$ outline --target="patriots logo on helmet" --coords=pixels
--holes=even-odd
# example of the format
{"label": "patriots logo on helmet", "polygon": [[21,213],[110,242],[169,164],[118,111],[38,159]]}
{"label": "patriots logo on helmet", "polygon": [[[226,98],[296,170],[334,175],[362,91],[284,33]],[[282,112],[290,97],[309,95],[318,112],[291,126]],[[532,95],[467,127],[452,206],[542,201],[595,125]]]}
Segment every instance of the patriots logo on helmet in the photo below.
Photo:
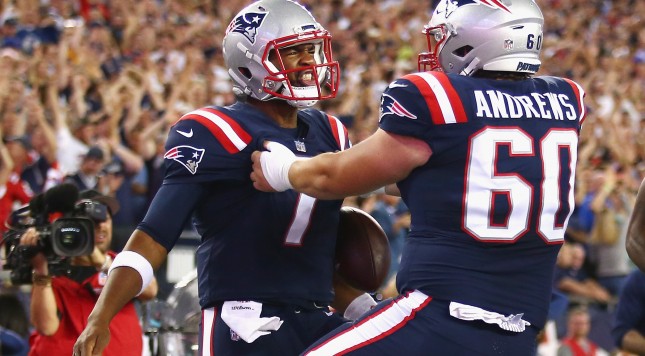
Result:
{"label": "patriots logo on helmet", "polygon": [[499,9],[511,13],[511,11],[503,4],[501,0],[442,0],[438,5],[436,9],[435,14],[444,14],[446,19],[451,15],[453,11],[462,6],[470,4],[477,4],[486,6],[493,9]]}
{"label": "patriots logo on helmet", "polygon": [[381,111],[380,115],[379,120],[384,116],[389,114],[393,114],[402,117],[406,117],[414,120],[417,119],[417,116],[408,111],[408,110],[395,99],[391,96],[387,94],[383,94],[381,101]]}
{"label": "patriots logo on helmet", "polygon": [[268,13],[258,13],[252,12],[241,15],[235,18],[229,27],[227,33],[232,31],[239,33],[243,35],[254,45],[256,38],[258,30],[265,18]]}
{"label": "patriots logo on helmet", "polygon": [[180,145],[172,148],[165,153],[164,158],[167,159],[171,159],[176,161],[183,165],[190,173],[194,175],[196,173],[198,166],[202,159],[204,155],[205,149],[196,148],[191,146],[184,145]]}

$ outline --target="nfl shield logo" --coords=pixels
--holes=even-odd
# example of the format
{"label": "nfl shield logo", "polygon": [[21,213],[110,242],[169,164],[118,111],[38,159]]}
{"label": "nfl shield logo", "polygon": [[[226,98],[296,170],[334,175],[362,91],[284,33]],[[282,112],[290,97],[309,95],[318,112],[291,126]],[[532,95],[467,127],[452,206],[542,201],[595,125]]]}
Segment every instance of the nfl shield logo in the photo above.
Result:
{"label": "nfl shield logo", "polygon": [[504,41],[504,49],[509,50],[513,49],[514,45],[513,40],[508,39]]}
{"label": "nfl shield logo", "polygon": [[305,143],[301,141],[297,141],[297,140],[295,141],[296,149],[297,151],[302,152],[306,152],[306,150]]}

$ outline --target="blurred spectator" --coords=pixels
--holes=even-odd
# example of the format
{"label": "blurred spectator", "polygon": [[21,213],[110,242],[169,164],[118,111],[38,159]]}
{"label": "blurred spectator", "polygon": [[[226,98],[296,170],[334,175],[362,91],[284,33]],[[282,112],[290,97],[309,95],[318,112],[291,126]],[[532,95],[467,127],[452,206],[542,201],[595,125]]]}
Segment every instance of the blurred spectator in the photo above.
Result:
{"label": "blurred spectator", "polygon": [[567,243],[561,248],[556,265],[554,279],[554,288],[563,293],[572,301],[585,304],[590,302],[594,303],[607,304],[612,300],[611,294],[594,280],[588,277],[582,269],[586,253],[583,246],[578,243]]}
{"label": "blurred spectator", "polygon": [[0,47],[4,48],[7,47],[19,50],[21,49],[21,43],[20,39],[15,35],[17,34],[18,18],[14,15],[10,14],[2,20],[2,27],[0,31],[2,35],[2,41]]}
{"label": "blurred spectator", "polygon": [[386,233],[390,245],[391,255],[391,264],[388,279],[398,270],[402,250],[404,241],[410,226],[410,215],[400,197],[384,194],[376,194],[376,200],[372,210],[367,212],[377,221]]}
{"label": "blurred spectator", "polygon": [[590,316],[586,308],[582,307],[576,307],[569,311],[567,322],[567,335],[560,342],[560,346],[557,352],[557,356],[600,356],[609,355],[609,353],[601,348],[595,343],[588,338],[591,325]]}
{"label": "blurred spectator", "polygon": [[3,232],[6,230],[4,223],[12,211],[17,207],[28,203],[33,195],[27,184],[22,181],[16,166],[16,158],[20,162],[26,161],[27,150],[26,145],[28,145],[25,137],[10,137],[4,140],[8,143],[0,143],[0,157],[2,161],[0,169],[0,231]]}
{"label": "blurred spectator", "polygon": [[25,167],[21,175],[22,180],[29,184],[30,188],[34,194],[43,192],[61,182],[63,177],[62,173],[58,168],[58,163],[56,155],[58,148],[54,130],[45,117],[44,109],[38,100],[33,94],[28,99],[27,104],[28,108],[27,125],[31,134],[29,138],[29,142],[32,148],[31,152],[31,156],[32,163]]}
{"label": "blurred spectator", "polygon": [[67,176],[64,178],[63,182],[67,183],[71,183],[77,186],[80,191],[90,189],[96,189],[99,182],[99,176],[104,166],[104,158],[105,156],[103,150],[97,146],[92,146],[82,158],[80,167],[77,172]]}
{"label": "blurred spectator", "polygon": [[31,158],[30,154],[31,150],[31,146],[29,137],[25,136],[6,136],[4,139],[5,144],[11,156],[14,163],[14,172],[19,175],[20,175],[26,166],[31,163]]}
{"label": "blurred spectator", "polygon": [[623,172],[618,172],[615,168],[610,166],[605,172],[602,188],[596,194],[592,203],[592,209],[594,213],[594,223],[590,235],[589,260],[594,267],[594,272],[599,284],[609,291],[613,296],[617,296],[627,275],[630,271],[629,260],[625,248],[628,220],[634,201],[634,194],[628,190]]}
{"label": "blurred spectator", "polygon": [[29,349],[28,339],[29,331],[29,322],[26,311],[18,298],[14,294],[0,294],[0,355],[7,356],[26,356]]}

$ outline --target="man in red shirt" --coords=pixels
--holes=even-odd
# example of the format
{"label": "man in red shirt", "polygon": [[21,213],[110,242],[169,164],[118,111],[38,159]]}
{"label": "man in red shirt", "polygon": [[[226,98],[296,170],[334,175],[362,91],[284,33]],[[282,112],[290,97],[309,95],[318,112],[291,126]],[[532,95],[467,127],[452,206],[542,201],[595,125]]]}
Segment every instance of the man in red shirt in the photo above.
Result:
{"label": "man in red shirt", "polygon": [[558,355],[585,356],[595,356],[608,355],[608,353],[591,340],[588,337],[591,325],[590,316],[586,308],[582,307],[575,307],[568,313],[567,330],[567,335],[561,340],[559,349],[558,350]]}
{"label": "man in red shirt", "polygon": [[[65,276],[50,276],[47,260],[41,252],[32,259],[33,273],[33,284],[31,302],[31,320],[36,330],[30,339],[31,349],[29,355],[71,355],[74,343],[86,325],[88,317],[107,279],[107,272],[116,253],[109,250],[112,239],[112,215],[118,211],[119,205],[115,198],[104,196],[93,190],[88,190],[80,193],[80,199],[86,199],[108,206],[108,213],[104,221],[95,221],[94,249],[91,255],[71,258],[72,272]],[[131,301],[115,316],[110,326],[112,338],[103,355],[105,356],[142,355],[142,332],[133,301]],[[36,245],[38,238],[38,233],[34,228],[30,228],[21,237],[21,245]],[[156,296],[157,286],[155,281],[137,297],[141,300],[149,300]]]}

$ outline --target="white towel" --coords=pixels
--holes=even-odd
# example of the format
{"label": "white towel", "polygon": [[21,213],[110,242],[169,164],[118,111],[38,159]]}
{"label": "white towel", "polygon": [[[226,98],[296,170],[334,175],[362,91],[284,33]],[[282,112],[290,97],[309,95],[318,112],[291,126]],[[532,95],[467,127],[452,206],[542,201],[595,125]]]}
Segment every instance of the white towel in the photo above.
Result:
{"label": "white towel", "polygon": [[283,322],[279,317],[260,317],[262,309],[262,304],[257,302],[249,301],[228,301],[223,303],[221,316],[224,322],[242,339],[248,343],[251,343],[259,337],[268,334],[272,331],[278,330]]}
{"label": "white towel", "polygon": [[497,324],[504,330],[516,332],[523,332],[527,326],[531,325],[529,322],[522,319],[523,313],[506,316],[495,312],[492,312],[476,307],[455,302],[451,302],[449,306],[450,314],[452,316],[462,320],[481,320],[490,324]]}

